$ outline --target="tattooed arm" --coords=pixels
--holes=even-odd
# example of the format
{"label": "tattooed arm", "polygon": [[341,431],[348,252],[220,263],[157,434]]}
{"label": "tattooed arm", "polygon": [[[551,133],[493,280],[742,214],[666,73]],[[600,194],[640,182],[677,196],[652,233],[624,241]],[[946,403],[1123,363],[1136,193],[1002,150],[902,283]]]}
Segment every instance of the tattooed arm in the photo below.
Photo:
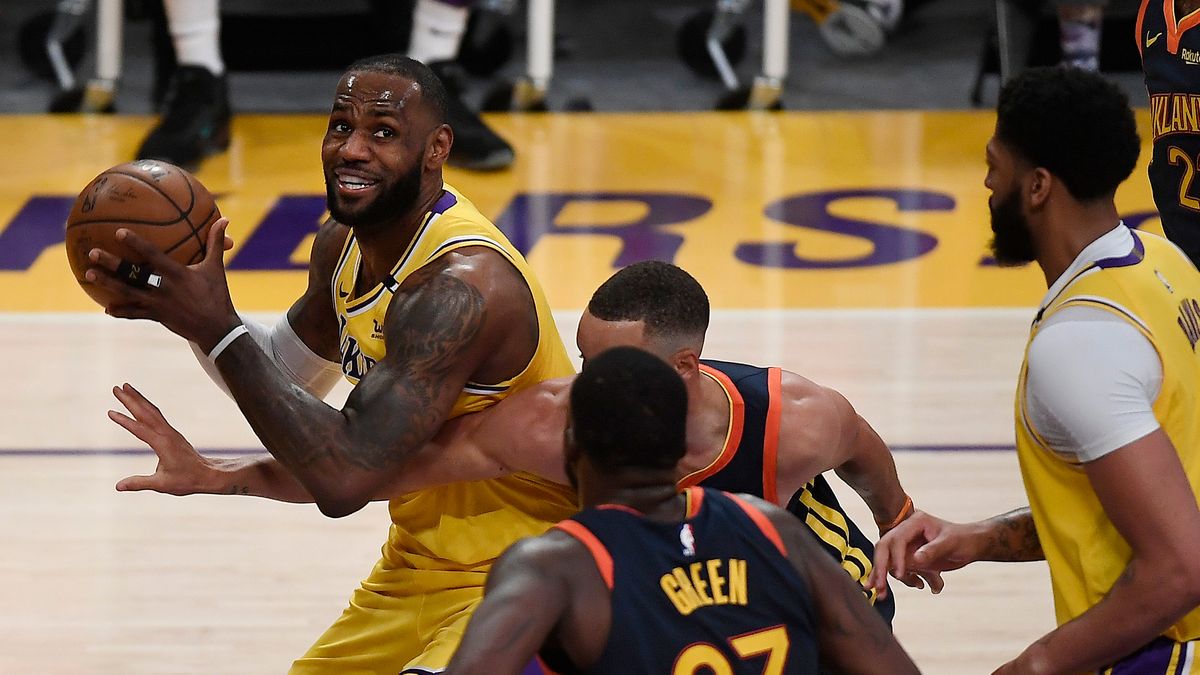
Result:
{"label": "tattooed arm", "polygon": [[532,298],[518,273],[493,250],[465,249],[444,255],[410,276],[394,295],[384,325],[386,355],[358,382],[342,410],[333,409],[285,379],[251,340],[236,339],[216,362],[241,410],[268,451],[297,478],[327,516],[340,517],[360,509],[388,483],[403,463],[440,429],[467,380],[480,375],[501,380],[522,370],[536,347],[536,331],[525,330],[519,317],[533,317]]}
{"label": "tattooed arm", "polygon": [[957,569],[976,561],[1022,562],[1045,559],[1029,507],[1023,507],[989,519],[968,523],[955,523],[918,511],[882,537],[875,548],[874,565],[868,583],[883,597],[887,594],[886,577],[888,573],[907,585],[922,589],[927,580],[936,594],[945,586],[940,573]]}
{"label": "tattooed arm", "polygon": [[814,624],[817,628],[822,665],[840,673],[901,675],[919,672],[883,620],[871,607],[859,586],[818,546],[809,529],[789,512],[749,495],[738,496],[764,513],[776,527],[784,544],[788,559],[807,585],[814,604]]}

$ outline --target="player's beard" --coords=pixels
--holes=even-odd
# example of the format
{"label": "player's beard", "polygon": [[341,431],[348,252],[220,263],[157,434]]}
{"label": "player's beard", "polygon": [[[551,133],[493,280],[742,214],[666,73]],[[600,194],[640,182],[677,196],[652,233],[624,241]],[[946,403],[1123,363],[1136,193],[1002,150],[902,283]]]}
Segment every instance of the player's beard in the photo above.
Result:
{"label": "player's beard", "polygon": [[1020,266],[1036,260],[1036,254],[1032,235],[1028,220],[1021,214],[1018,189],[1014,189],[1008,196],[1002,199],[993,198],[993,203],[989,205],[991,217],[991,227],[994,234],[990,247],[996,262],[1001,266]]}
{"label": "player's beard", "polygon": [[343,209],[337,199],[335,183],[327,179],[327,206],[333,219],[340,223],[350,226],[359,232],[373,232],[383,230],[385,226],[411,211],[416,204],[420,193],[423,164],[419,161],[414,161],[411,168],[393,182],[386,186],[375,200],[355,210]]}

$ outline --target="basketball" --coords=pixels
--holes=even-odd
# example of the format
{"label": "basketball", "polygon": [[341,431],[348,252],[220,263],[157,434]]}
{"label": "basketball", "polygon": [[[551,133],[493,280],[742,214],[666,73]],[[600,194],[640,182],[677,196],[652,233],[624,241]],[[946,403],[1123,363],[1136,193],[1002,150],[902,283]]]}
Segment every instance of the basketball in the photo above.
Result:
{"label": "basketball", "polygon": [[103,307],[113,300],[110,293],[84,279],[85,271],[94,264],[87,257],[92,248],[101,248],[134,265],[130,279],[145,278],[144,258],[116,239],[117,229],[126,228],[143,238],[178,262],[185,265],[197,263],[204,258],[209,228],[221,215],[211,194],[193,175],[178,166],[155,160],[141,160],[115,166],[99,174],[79,193],[66,222],[65,243],[71,270],[84,291]]}

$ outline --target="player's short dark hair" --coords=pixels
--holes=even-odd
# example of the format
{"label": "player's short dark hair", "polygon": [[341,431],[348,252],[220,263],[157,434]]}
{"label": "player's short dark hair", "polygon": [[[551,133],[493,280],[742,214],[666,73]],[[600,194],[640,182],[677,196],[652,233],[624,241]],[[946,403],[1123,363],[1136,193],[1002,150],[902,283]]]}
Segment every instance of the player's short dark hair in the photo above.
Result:
{"label": "player's short dark hair", "polygon": [[669,335],[704,335],[709,322],[709,298],[700,283],[682,268],[661,261],[645,261],[630,265],[618,271],[600,286],[591,297],[586,311],[604,321],[644,321],[647,336],[658,337]]}
{"label": "player's short dark hair", "polygon": [[416,83],[421,88],[421,103],[427,106],[436,124],[446,123],[447,113],[447,93],[444,84],[434,71],[421,62],[398,53],[388,53],[361,58],[350,65],[345,72],[376,72],[402,76]]}
{"label": "player's short dark hair", "polygon": [[1138,158],[1141,144],[1137,133],[1135,119],[1126,96],[1119,87],[1101,75],[1076,68],[1060,67],[1043,67],[1026,70],[1006,84],[1000,91],[996,137],[1028,162],[1047,170],[1061,180],[1075,199],[1086,202],[1110,195],[1132,173]]}
{"label": "player's short dark hair", "polygon": [[684,455],[686,448],[687,392],[680,376],[666,363],[654,355],[633,347],[616,347],[588,360],[581,374],[576,377],[571,387],[570,408],[575,443],[597,467],[606,470],[633,468],[656,469],[672,469]]}

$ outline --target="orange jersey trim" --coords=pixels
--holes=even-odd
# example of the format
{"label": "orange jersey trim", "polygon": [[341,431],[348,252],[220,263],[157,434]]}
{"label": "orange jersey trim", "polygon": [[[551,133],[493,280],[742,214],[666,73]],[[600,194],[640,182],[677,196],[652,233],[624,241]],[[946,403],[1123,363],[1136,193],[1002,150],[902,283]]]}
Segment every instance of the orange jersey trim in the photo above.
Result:
{"label": "orange jersey trim", "polygon": [[683,477],[676,483],[680,489],[694,486],[723,469],[732,460],[740,444],[744,426],[744,400],[732,382],[725,373],[701,364],[700,368],[701,372],[711,377],[721,386],[730,402],[730,425],[725,444],[718,456],[706,467]]}
{"label": "orange jersey trim", "polygon": [[735,495],[726,493],[729,498],[742,509],[761,531],[775,546],[783,556],[787,557],[787,552],[780,535],[777,529],[767,516]]}
{"label": "orange jersey trim", "polygon": [[704,492],[702,488],[696,487],[690,487],[685,490],[686,505],[685,514],[685,519],[692,519],[699,513],[704,499]]}
{"label": "orange jersey trim", "polygon": [[586,546],[595,561],[597,568],[605,584],[610,591],[613,589],[613,560],[603,543],[585,526],[574,520],[564,520],[553,526],[572,536]]}
{"label": "orange jersey trim", "polygon": [[777,465],[782,413],[782,371],[778,368],[770,368],[768,372],[768,385],[769,401],[764,434],[763,463],[763,490],[764,498],[771,503],[778,504]]}
{"label": "orange jersey trim", "polygon": [[[1151,0],[1142,0],[1138,12],[1135,24],[1135,43],[1139,49],[1139,53],[1144,56],[1144,42],[1142,36],[1142,30],[1145,14]],[[1173,0],[1166,0],[1169,2],[1173,2]]]}
{"label": "orange jersey trim", "polygon": [[1183,34],[1188,30],[1200,24],[1200,10],[1193,11],[1185,16],[1180,21],[1176,22],[1174,0],[1163,0],[1168,36],[1168,51],[1175,55],[1179,49],[1179,44]]}

